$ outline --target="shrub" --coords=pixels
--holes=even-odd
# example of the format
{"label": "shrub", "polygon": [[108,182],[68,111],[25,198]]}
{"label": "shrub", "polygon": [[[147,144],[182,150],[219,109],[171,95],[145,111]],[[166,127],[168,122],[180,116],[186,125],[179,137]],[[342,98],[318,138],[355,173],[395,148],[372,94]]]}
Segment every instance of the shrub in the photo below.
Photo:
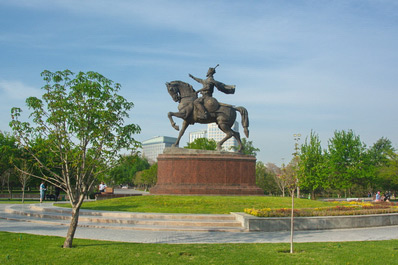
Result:
{"label": "shrub", "polygon": [[[357,215],[381,214],[390,213],[398,213],[398,204],[389,202],[368,203],[358,202],[344,202],[337,206],[329,207],[314,208],[310,208],[294,209],[294,215],[298,217],[323,216]],[[283,208],[275,209],[268,208],[260,209],[246,208],[243,212],[259,217],[289,217],[291,214],[291,209],[287,208]]]}

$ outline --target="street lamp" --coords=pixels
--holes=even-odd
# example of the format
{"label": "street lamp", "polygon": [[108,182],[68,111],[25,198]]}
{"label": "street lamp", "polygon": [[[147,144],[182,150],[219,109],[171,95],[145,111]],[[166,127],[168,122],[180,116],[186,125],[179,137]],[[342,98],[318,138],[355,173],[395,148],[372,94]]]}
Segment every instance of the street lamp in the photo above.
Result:
{"label": "street lamp", "polygon": [[[299,148],[299,141],[301,137],[301,134],[299,133],[297,134],[293,134],[293,135],[295,142],[295,152],[292,154],[295,156],[296,160],[297,164],[298,162],[298,158],[300,146]],[[300,188],[298,184],[297,186],[297,198],[301,197],[300,196]],[[298,176],[297,178],[297,183],[298,181]]]}
{"label": "street lamp", "polygon": [[295,151],[294,155],[297,156],[298,156],[299,144],[300,143],[298,143],[301,137],[301,136],[300,132],[299,134],[293,134],[294,140],[296,141],[295,146]]}

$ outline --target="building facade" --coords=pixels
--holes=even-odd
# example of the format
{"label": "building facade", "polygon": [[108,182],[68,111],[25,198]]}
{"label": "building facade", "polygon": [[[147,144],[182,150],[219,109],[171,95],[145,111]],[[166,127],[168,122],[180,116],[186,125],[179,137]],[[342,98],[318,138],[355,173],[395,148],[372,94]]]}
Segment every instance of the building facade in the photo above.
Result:
{"label": "building facade", "polygon": [[157,158],[160,153],[161,155],[166,147],[170,147],[176,142],[177,138],[165,136],[158,136],[153,138],[152,138],[142,142],[143,153],[143,157],[147,158],[149,163],[153,163],[157,162]]}
{"label": "building facade", "polygon": [[207,130],[199,130],[201,131],[190,132],[189,135],[189,143],[191,143],[197,139],[200,138],[207,138]]}
{"label": "building facade", "polygon": [[[221,131],[216,123],[212,123],[207,125],[207,130],[196,131],[189,134],[189,142],[192,143],[195,139],[200,138],[214,139],[217,142],[221,141],[225,136],[225,133]],[[231,148],[234,147],[238,147],[238,143],[234,137],[232,137],[225,142],[222,147],[224,151],[228,151],[232,152],[235,151]],[[235,122],[233,127],[232,128],[233,131],[239,132],[239,123]]]}
{"label": "building facade", "polygon": [[[207,138],[209,139],[213,139],[217,142],[221,141],[225,136],[225,133],[221,131],[216,123],[210,123],[212,124],[208,124],[207,131]],[[223,150],[225,151],[234,152],[234,149],[231,148],[239,146],[237,140],[233,137],[232,137],[226,141],[222,146]],[[235,121],[234,126],[233,124],[232,130],[239,132],[239,123]]]}

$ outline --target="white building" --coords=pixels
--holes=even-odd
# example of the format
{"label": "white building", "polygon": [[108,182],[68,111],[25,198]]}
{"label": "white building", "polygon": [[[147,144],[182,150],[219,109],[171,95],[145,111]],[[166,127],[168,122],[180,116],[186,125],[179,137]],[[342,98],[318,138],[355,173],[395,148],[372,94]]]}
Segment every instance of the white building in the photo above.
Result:
{"label": "white building", "polygon": [[147,158],[149,163],[153,163],[157,162],[157,157],[158,155],[163,153],[163,152],[166,147],[170,147],[176,142],[177,138],[164,136],[159,136],[152,138],[142,142],[143,153],[143,157]]}
{"label": "white building", "polygon": [[[225,136],[225,133],[221,131],[216,123],[212,123],[207,125],[207,130],[203,130],[189,133],[189,141],[190,143],[194,141],[195,139],[200,138],[214,139],[217,142],[221,141]],[[238,147],[238,143],[234,137],[233,137],[229,139],[222,145],[223,150],[233,152],[232,146]],[[233,131],[239,132],[239,123],[235,122],[233,127],[232,128]]]}
{"label": "white building", "polygon": [[207,130],[199,130],[201,131],[190,132],[189,135],[189,143],[191,143],[195,140],[199,138],[207,138]]}
{"label": "white building", "polygon": [[[207,138],[209,139],[213,139],[217,142],[221,141],[226,135],[226,134],[219,129],[217,124],[215,123],[210,123],[212,124],[208,124],[207,131]],[[222,146],[223,150],[233,152],[232,146],[238,147],[238,143],[234,137],[232,137],[226,141]],[[239,126],[238,122],[235,121],[234,126],[233,124],[232,130],[239,132]]]}

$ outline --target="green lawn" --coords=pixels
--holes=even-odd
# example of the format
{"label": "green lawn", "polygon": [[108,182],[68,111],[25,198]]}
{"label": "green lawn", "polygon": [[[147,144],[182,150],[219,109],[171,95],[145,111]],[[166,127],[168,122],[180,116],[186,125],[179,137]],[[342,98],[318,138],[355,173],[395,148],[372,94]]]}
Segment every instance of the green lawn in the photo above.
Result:
{"label": "green lawn", "polygon": [[64,238],[59,237],[0,232],[0,264],[89,264],[204,264],[208,265],[215,264],[317,264],[398,264],[398,240],[355,242],[329,243],[295,243],[295,253],[289,254],[289,244],[143,244],[74,239],[74,248],[70,249],[61,248]]}
{"label": "green lawn", "polygon": [[[246,208],[254,208],[258,209],[265,208],[291,208],[291,198],[287,197],[246,196],[183,196],[161,195],[153,195],[149,196],[136,196],[90,202],[83,202],[82,209],[104,210],[115,211],[143,212],[164,213],[181,213],[214,214],[227,214],[231,212],[242,212]],[[335,204],[328,202],[316,201],[304,199],[295,199],[295,207],[300,208],[323,207],[335,205]],[[69,205],[62,205],[65,207],[69,207]]]}

